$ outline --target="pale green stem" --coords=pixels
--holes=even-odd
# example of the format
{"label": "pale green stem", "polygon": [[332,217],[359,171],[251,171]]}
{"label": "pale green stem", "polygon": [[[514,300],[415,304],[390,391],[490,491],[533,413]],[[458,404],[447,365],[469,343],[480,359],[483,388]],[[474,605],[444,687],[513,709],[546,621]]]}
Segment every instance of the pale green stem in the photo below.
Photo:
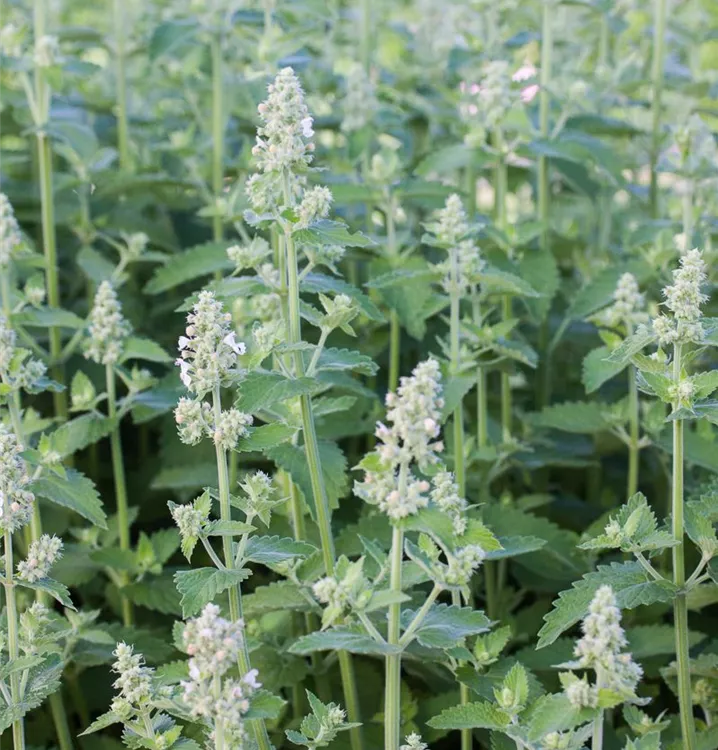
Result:
{"label": "pale green stem", "polygon": [[[390,313],[390,346],[388,392],[396,392],[399,383],[400,369],[401,334],[401,327],[398,313],[393,308]],[[393,197],[389,201],[386,213],[387,229],[387,254],[392,263],[396,260],[397,251],[394,212],[395,208]]]}
{"label": "pale green stem", "polygon": [[129,130],[127,96],[127,83],[126,64],[127,60],[126,47],[126,19],[125,10],[127,6],[126,0],[113,0],[113,18],[115,34],[116,70],[116,108],[118,149],[120,169],[124,172],[130,172],[132,167],[129,143]]}
{"label": "pale green stem", "polygon": [[[499,127],[494,132],[497,157],[495,180],[495,210],[497,227],[503,232],[507,231],[506,210],[507,178],[507,165],[505,159],[503,133]],[[501,371],[501,414],[502,434],[504,442],[509,442],[511,438],[512,412],[512,398],[509,373]],[[512,313],[512,299],[510,295],[504,295],[501,308],[502,320],[510,320]]]}
{"label": "pale green stem", "polygon": [[[672,548],[673,574],[673,582],[677,590],[674,602],[674,625],[675,629],[678,696],[683,750],[696,750],[696,737],[692,705],[688,632],[687,606],[685,586],[684,505],[684,450],[683,421],[677,418],[673,423],[672,507],[673,537],[679,543]],[[674,347],[673,382],[678,385],[682,376],[682,346],[677,343]]]}
{"label": "pale green stem", "polygon": [[[310,477],[324,565],[327,575],[333,575],[335,563],[335,549],[331,529],[331,512],[323,478],[319,448],[313,416],[313,409],[311,399],[307,394],[300,397],[300,403],[305,451]],[[286,270],[288,285],[288,343],[297,344],[302,342],[297,251],[291,231],[286,231],[284,238],[284,247],[286,254]],[[358,696],[350,655],[339,651],[339,664],[348,718],[350,722],[360,723]],[[349,731],[352,750],[363,750],[363,739],[360,725]],[[294,356],[296,378],[305,377],[305,368],[302,350],[297,350]],[[288,174],[283,174],[283,193],[286,207],[293,204]]]}
{"label": "pale green stem", "polygon": [[[488,412],[486,374],[485,369],[479,366],[476,371],[477,385],[477,445],[480,450],[486,447],[488,443]],[[479,293],[478,289],[475,289],[473,295],[473,321],[475,325],[480,327],[483,323]]]}
{"label": "pale green stem", "polygon": [[662,95],[664,82],[665,39],[667,15],[667,0],[654,0],[655,8],[653,37],[652,80],[653,91],[652,112],[652,137],[650,159],[651,176],[650,183],[650,198],[651,214],[653,218],[659,218],[658,172],[657,167],[661,144]]}
{"label": "pale green stem", "polygon": [[[541,139],[550,137],[550,97],[549,90],[552,74],[553,38],[552,15],[556,8],[548,0],[543,0],[542,17],[539,108],[539,129]],[[549,163],[546,155],[540,155],[538,162],[538,210],[541,227],[539,239],[541,253],[546,255],[552,251],[549,242],[550,194]],[[549,326],[548,317],[542,321],[539,333],[539,349],[543,360],[537,383],[538,391],[537,406],[542,408],[551,402],[551,349],[549,345]]]}
{"label": "pale green stem", "polygon": [[[385,729],[384,750],[399,750],[401,729],[401,653],[391,654],[386,657],[385,690],[385,704],[384,719]],[[403,532],[398,526],[394,526],[393,531],[391,553],[390,588],[392,592],[402,593]],[[400,641],[400,631],[401,603],[396,603],[389,606],[388,634],[387,641],[390,645],[398,646]],[[400,478],[400,494],[405,491],[407,469],[406,465],[402,463]]]}
{"label": "pale green stem", "polygon": [[[216,455],[220,512],[221,521],[231,521],[231,508],[228,465],[226,451],[221,444],[215,443]],[[243,616],[242,607],[241,590],[239,583],[229,588],[229,607],[230,617],[233,622],[241,620]],[[259,719],[251,722],[255,740],[260,750],[271,750],[271,745],[263,719]],[[223,559],[225,567],[229,570],[235,569],[231,536],[222,536]],[[243,644],[238,656],[238,663],[242,676],[251,670],[251,666],[246,639],[243,639]],[[218,423],[221,417],[221,395],[219,383],[213,389],[213,411],[215,423]]]}
{"label": "pale green stem", "polygon": [[74,746],[73,740],[62,695],[62,688],[50,696],[49,701],[53,721],[60,750],[73,750]]}
{"label": "pale green stem", "polygon": [[694,220],[693,195],[694,197],[694,183],[692,178],[688,177],[685,181],[684,188],[684,193],[682,198],[683,208],[683,232],[685,239],[685,244],[686,252],[693,248]]}
{"label": "pale green stem", "polygon": [[414,635],[425,619],[431,607],[441,592],[441,586],[435,583],[432,590],[424,603],[402,635],[399,641],[399,646],[405,648],[413,641]]}
{"label": "pale green stem", "polygon": [[628,372],[629,384],[629,464],[627,488],[627,498],[631,497],[638,491],[640,448],[640,425],[639,400],[635,369],[633,365],[629,365]]}
{"label": "pale green stem", "polygon": [[212,185],[215,202],[213,217],[213,238],[216,243],[223,239],[223,218],[219,211],[219,207],[224,187],[224,146],[225,124],[223,96],[223,55],[221,29],[212,33],[211,47],[212,69]]}
{"label": "pale green stem", "polygon": [[[124,461],[121,441],[119,420],[117,415],[116,384],[114,369],[109,363],[106,367],[106,385],[108,405],[108,415],[111,420],[116,420],[110,435],[111,453],[117,512],[120,550],[130,550],[130,531],[129,514]],[[132,603],[120,589],[123,621],[125,626],[132,626],[134,621]],[[129,580],[126,572],[122,571],[120,577],[124,586]]]}
{"label": "pale green stem", "polygon": [[371,0],[362,0],[361,5],[361,50],[362,64],[366,73],[369,73],[371,62],[372,38]]}
{"label": "pale green stem", "polygon": [[592,750],[602,750],[603,744],[604,710],[600,710],[593,723],[592,744]]}
{"label": "pale green stem", "polygon": [[601,13],[599,38],[598,57],[598,63],[601,69],[605,71],[605,69],[609,61],[609,47],[610,39],[609,14],[607,10]]}
{"label": "pale green stem", "polygon": [[[7,529],[4,533],[5,561],[5,587],[6,613],[8,637],[8,656],[10,660],[17,659],[19,655],[18,638],[18,618],[14,580],[14,566],[12,540],[12,534]],[[25,745],[24,728],[24,720],[20,718],[12,724],[13,740],[13,750],[24,750]],[[20,701],[19,678],[19,672],[15,671],[10,676],[10,686],[13,703],[17,705]],[[7,504],[7,498],[3,501]]]}

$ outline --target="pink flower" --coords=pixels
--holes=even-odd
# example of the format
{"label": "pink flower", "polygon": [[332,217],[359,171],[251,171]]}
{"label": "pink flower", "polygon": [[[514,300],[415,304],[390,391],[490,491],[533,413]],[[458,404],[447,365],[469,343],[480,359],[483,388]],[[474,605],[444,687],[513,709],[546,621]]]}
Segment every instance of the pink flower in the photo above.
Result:
{"label": "pink flower", "polygon": [[517,82],[521,82],[529,80],[535,76],[537,72],[536,67],[529,63],[525,63],[514,73],[512,77],[512,81]]}
{"label": "pink flower", "polygon": [[535,97],[539,91],[541,87],[537,84],[533,84],[525,88],[521,91],[521,98],[522,102],[526,103],[530,103]]}

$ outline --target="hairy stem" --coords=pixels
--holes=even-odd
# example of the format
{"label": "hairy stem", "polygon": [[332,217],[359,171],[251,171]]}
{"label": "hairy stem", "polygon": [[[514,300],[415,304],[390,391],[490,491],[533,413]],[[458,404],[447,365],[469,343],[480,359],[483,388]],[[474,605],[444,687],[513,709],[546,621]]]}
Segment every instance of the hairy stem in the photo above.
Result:
{"label": "hairy stem", "polygon": [[[683,421],[677,418],[673,423],[672,507],[672,526],[673,535],[678,544],[672,548],[673,582],[677,588],[674,604],[674,613],[678,693],[683,750],[696,750],[695,724],[692,708],[687,608],[685,584],[684,507],[684,448]],[[673,380],[677,385],[682,377],[682,346],[677,343],[674,347]],[[678,404],[673,404],[676,409]]]}
{"label": "hairy stem", "polygon": [[[4,535],[5,569],[5,591],[8,644],[8,659],[13,660],[19,658],[18,635],[18,616],[14,580],[14,566],[12,540],[12,532],[5,530]],[[24,728],[24,722],[22,718],[12,723],[13,743],[13,750],[24,750],[25,745]],[[10,674],[10,686],[13,703],[17,705],[20,701],[19,679],[20,674],[17,670]],[[5,511],[6,518],[9,510],[6,506]],[[2,501],[7,504],[7,498]]]}
{"label": "hairy stem", "polygon": [[225,123],[223,97],[223,57],[221,29],[212,33],[211,48],[212,72],[212,188],[215,201],[213,216],[213,238],[215,242],[222,241],[224,232],[223,225],[223,218],[219,210],[220,202],[224,185],[224,139]]}
{"label": "hairy stem", "polygon": [[593,723],[592,742],[592,750],[602,750],[603,744],[604,710],[600,710]]}
{"label": "hairy stem", "polygon": [[[231,512],[229,478],[228,465],[226,451],[220,444],[215,443],[216,455],[220,512],[221,521],[231,521]],[[243,618],[240,583],[229,588],[229,604],[230,618],[235,622]],[[264,721],[260,719],[251,722],[255,740],[260,750],[271,750],[271,745]],[[235,567],[231,536],[222,536],[222,548],[225,567],[232,571]],[[251,667],[246,639],[243,639],[243,645],[239,653],[238,661],[240,670],[243,675],[250,671]],[[219,383],[213,390],[213,408],[215,423],[221,418],[221,396]]]}
{"label": "hairy stem", "polygon": [[628,372],[629,402],[629,465],[627,485],[627,498],[631,497],[638,491],[640,448],[640,418],[638,389],[636,379],[636,373],[634,365],[629,365]]}
{"label": "hairy stem", "polygon": [[[322,472],[320,453],[313,416],[313,409],[311,399],[308,395],[301,395],[300,402],[305,452],[309,470],[317,524],[319,530],[323,561],[327,575],[333,575],[335,564],[335,549],[331,529],[331,511]],[[301,326],[298,261],[296,247],[290,230],[284,235],[284,247],[286,254],[286,270],[288,285],[288,344],[297,344],[302,341]],[[360,722],[358,697],[350,655],[340,655],[339,659],[343,690],[349,722]],[[356,727],[350,730],[351,750],[363,750],[363,741],[361,727]],[[295,377],[305,377],[305,366],[302,350],[297,350],[294,355]],[[289,182],[289,176],[285,173],[283,181],[285,205],[292,206],[292,200]]]}
{"label": "hairy stem", "polygon": [[[401,326],[397,311],[393,308],[390,313],[390,346],[389,369],[388,392],[395,392],[399,384],[400,368],[401,336]],[[394,212],[395,208],[393,198],[389,202],[386,213],[387,231],[387,253],[392,264],[396,258],[397,250]]]}
{"label": "hairy stem", "polygon": [[659,218],[658,172],[657,167],[661,144],[661,131],[662,97],[664,81],[665,38],[667,15],[667,0],[654,0],[654,21],[652,71],[651,75],[653,88],[652,111],[652,136],[650,158],[650,200],[651,214],[653,218]]}
{"label": "hairy stem", "polygon": [[[118,521],[119,541],[121,550],[130,550],[130,528],[128,503],[124,462],[119,421],[114,425],[110,434],[111,454],[115,491]],[[117,420],[116,383],[114,369],[109,363],[106,367],[106,385],[108,404],[108,415],[111,420]],[[124,626],[132,626],[134,618],[132,603],[120,590],[123,620]],[[126,572],[120,571],[120,579],[123,586],[127,584],[129,579]]]}
{"label": "hairy stem", "polygon": [[116,99],[117,137],[120,169],[124,172],[130,172],[132,167],[129,143],[129,128],[127,98],[127,81],[126,64],[127,60],[126,47],[126,19],[125,10],[127,6],[125,0],[113,0],[113,19],[115,32],[116,74]]}
{"label": "hairy stem", "polygon": [[[497,153],[497,159],[495,179],[495,218],[498,229],[505,232],[507,228],[506,213],[506,201],[508,176],[504,150],[504,140],[502,130],[498,127],[494,133],[495,148]],[[502,434],[504,442],[510,441],[511,437],[512,411],[512,398],[509,373],[501,371],[501,414]],[[506,295],[502,298],[501,313],[503,321],[512,317],[512,301],[510,295]]]}
{"label": "hairy stem", "polygon": [[[385,729],[384,750],[399,750],[401,727],[401,655],[397,653],[386,656],[385,675],[385,702],[384,719]],[[401,593],[402,587],[403,531],[395,525],[393,531],[391,553],[390,588],[392,592]],[[388,635],[387,640],[390,645],[398,646],[400,638],[401,603],[394,603],[389,608]],[[402,464],[400,479],[400,493],[405,490],[407,468]]]}

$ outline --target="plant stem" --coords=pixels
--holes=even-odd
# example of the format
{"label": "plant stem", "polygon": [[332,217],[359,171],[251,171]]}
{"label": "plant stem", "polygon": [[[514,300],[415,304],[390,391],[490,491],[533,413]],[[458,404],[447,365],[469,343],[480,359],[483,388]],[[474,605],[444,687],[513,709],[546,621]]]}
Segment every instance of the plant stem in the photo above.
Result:
{"label": "plant stem", "polygon": [[603,746],[604,711],[600,710],[593,723],[592,744],[592,750],[602,750]]}
{"label": "plant stem", "polygon": [[[451,371],[452,375],[458,375],[460,364],[460,300],[461,291],[458,287],[458,267],[457,250],[453,247],[450,252],[452,287],[450,298],[450,331]],[[454,459],[454,467],[456,480],[459,488],[459,497],[465,497],[466,492],[465,477],[464,438],[463,411],[463,402],[461,399],[453,413]]]}
{"label": "plant stem", "polygon": [[117,132],[120,169],[124,172],[130,172],[132,167],[129,143],[129,132],[127,98],[126,51],[126,19],[125,14],[126,0],[113,0],[113,18],[115,33],[116,58]]}
{"label": "plant stem", "polygon": [[653,92],[652,111],[652,137],[650,159],[650,200],[651,214],[653,218],[659,218],[658,174],[657,166],[661,145],[661,124],[662,96],[664,80],[665,37],[667,16],[667,0],[655,0],[654,17],[652,75]]}
{"label": "plant stem", "polygon": [[[113,427],[110,435],[111,453],[115,491],[118,522],[120,550],[130,550],[130,526],[124,462],[119,421]],[[108,403],[108,415],[111,420],[117,420],[116,387],[115,373],[112,364],[107,364],[106,369],[106,387]],[[120,591],[123,621],[125,626],[132,626],[134,618],[132,604],[126,596]],[[126,572],[121,571],[119,576],[124,586],[129,580]]]}
{"label": "plant stem", "polygon": [[435,584],[426,600],[409,625],[400,639],[399,644],[404,649],[412,642],[414,634],[422,624],[433,604],[441,592],[441,587],[437,584]]}
{"label": "plant stem", "polygon": [[[549,88],[552,72],[553,41],[552,16],[553,9],[549,0],[543,0],[542,15],[541,50],[539,105],[539,129],[541,139],[550,138],[550,107]],[[544,255],[551,253],[549,224],[550,214],[550,186],[549,163],[546,155],[540,155],[538,162],[538,207],[540,227],[539,250]],[[549,345],[549,325],[548,316],[542,321],[539,333],[541,355],[543,360],[539,377],[537,383],[539,391],[537,401],[538,407],[542,408],[551,402],[551,349]]]}
{"label": "plant stem", "polygon": [[[396,392],[399,383],[400,367],[401,329],[399,317],[396,310],[392,309],[390,313],[390,358],[388,388],[388,392]],[[397,254],[394,212],[395,208],[393,197],[389,201],[386,212],[387,232],[387,253],[390,261],[394,264]]]}
{"label": "plant stem", "polygon": [[[216,455],[220,512],[220,520],[225,521],[231,521],[231,516],[229,478],[228,465],[226,451],[220,444],[215,444]],[[235,622],[243,618],[240,583],[229,588],[229,608],[231,620]],[[255,740],[260,750],[271,750],[271,745],[263,719],[259,719],[251,722]],[[222,548],[225,567],[229,570],[234,570],[235,566],[231,536],[222,536]],[[251,667],[246,639],[243,639],[243,646],[239,653],[238,661],[240,670],[243,675],[250,671]],[[213,390],[213,410],[215,422],[218,422],[221,416],[221,395],[219,383]]]}
{"label": "plant stem", "polygon": [[49,703],[58,742],[60,750],[73,750],[74,746],[63,698],[62,693],[62,687],[56,692],[49,697]]}
{"label": "plant stem", "polygon": [[629,403],[629,464],[627,490],[627,498],[632,497],[638,490],[640,447],[639,443],[640,439],[640,418],[638,389],[636,381],[636,373],[634,365],[629,365],[628,371]]}
{"label": "plant stem", "polygon": [[685,250],[686,252],[693,248],[694,221],[693,220],[693,204],[694,186],[693,179],[689,177],[685,181],[683,199],[682,197],[683,209],[683,232],[685,239]]}
{"label": "plant stem", "polygon": [[[384,719],[385,729],[384,750],[399,750],[401,726],[401,653],[391,654],[386,657],[385,674],[385,702]],[[391,554],[390,587],[392,592],[402,593],[403,531],[397,525],[393,527]],[[400,639],[400,628],[401,606],[399,602],[389,606],[388,636],[387,641],[389,645],[398,646]],[[402,463],[400,478],[400,493],[405,492],[407,470],[406,465]]]}
{"label": "plant stem", "polygon": [[[488,399],[486,377],[485,369],[479,365],[476,370],[477,390],[477,446],[480,451],[488,445]],[[473,293],[473,323],[479,328],[483,323],[483,316],[481,312],[480,294],[478,288],[474,288]]]}
{"label": "plant stem", "polygon": [[[308,395],[301,395],[300,402],[305,452],[309,469],[317,523],[319,531],[322,553],[326,574],[330,576],[334,574],[335,560],[335,549],[331,529],[331,512],[322,472],[320,453],[313,416],[313,409],[311,399]],[[298,261],[296,247],[290,230],[284,235],[284,247],[286,254],[286,271],[288,283],[288,302],[287,309],[289,318],[287,329],[289,345],[302,342],[301,326]],[[340,670],[348,718],[351,723],[360,723],[358,697],[350,655],[339,652]],[[350,730],[351,750],[363,750],[363,739],[360,725]],[[297,350],[294,355],[295,369],[295,378],[305,377],[305,366],[302,350]],[[284,174],[283,190],[286,207],[293,205],[288,175]]]}
{"label": "plant stem", "polygon": [[[495,207],[496,223],[499,230],[505,232],[507,228],[506,216],[507,172],[507,167],[505,159],[503,133],[499,127],[494,132],[495,147],[497,152],[497,159],[495,179]],[[501,413],[502,435],[504,442],[509,442],[511,438],[512,404],[512,398],[509,373],[501,371]],[[503,295],[501,308],[502,320],[507,320],[511,318],[512,312],[511,295]]]}
{"label": "plant stem", "polygon": [[224,135],[225,127],[223,97],[223,57],[221,29],[217,29],[212,35],[211,46],[212,72],[212,186],[215,202],[213,217],[213,238],[215,242],[223,240],[223,218],[219,210],[220,202],[224,186]]}
{"label": "plant stem", "polygon": [[[685,587],[684,507],[684,450],[683,421],[677,418],[673,423],[672,509],[673,536],[678,543],[672,550],[673,572],[673,582],[677,588],[674,604],[674,621],[676,644],[677,677],[682,741],[684,750],[696,750],[695,726],[692,706],[688,633],[687,605]],[[682,377],[682,346],[678,343],[674,347],[673,376],[674,384],[678,384]],[[676,409],[678,404],[673,404]]]}
{"label": "plant stem", "polygon": [[[4,533],[5,571],[5,592],[8,639],[8,659],[13,660],[19,658],[18,635],[18,618],[14,580],[14,566],[12,540],[12,534],[7,529]],[[22,718],[12,723],[13,737],[13,750],[24,750],[25,745],[24,730],[24,722]],[[15,705],[20,704],[19,678],[20,674],[17,670],[10,674],[11,697]],[[7,498],[3,501],[7,504]],[[6,516],[8,511],[6,507]]]}

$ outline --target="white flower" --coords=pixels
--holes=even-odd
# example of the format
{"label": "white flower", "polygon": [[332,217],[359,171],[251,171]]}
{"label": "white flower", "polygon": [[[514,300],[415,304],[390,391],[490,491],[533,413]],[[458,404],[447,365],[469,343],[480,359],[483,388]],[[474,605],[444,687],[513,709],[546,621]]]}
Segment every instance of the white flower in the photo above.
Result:
{"label": "white flower", "polygon": [[420,735],[416,733],[411,733],[405,737],[405,743],[400,746],[400,750],[428,750],[428,745],[422,741],[422,739]]}
{"label": "white flower", "polygon": [[[180,438],[183,443],[195,446],[203,437],[211,434],[212,409],[209,404],[197,399],[192,399],[181,397],[174,412]],[[180,367],[188,366],[184,360],[179,360]]]}
{"label": "white flower", "polygon": [[240,438],[245,437],[248,433],[248,427],[252,425],[253,417],[234,408],[228,410],[222,411],[214,426],[213,439],[216,445],[220,446],[225,450],[231,450],[235,448]]}
{"label": "white flower", "polygon": [[113,685],[120,693],[113,701],[111,710],[127,720],[146,709],[152,693],[152,684],[153,670],[144,665],[144,657],[140,654],[135,654],[132,646],[122,642],[117,644],[114,654],[116,658],[112,668],[118,676]]}
{"label": "white flower", "polygon": [[303,118],[300,124],[301,125],[302,135],[306,138],[310,138],[314,135],[313,124],[313,118],[310,116],[306,116],[308,117]]}
{"label": "white flower", "polygon": [[520,68],[516,70],[512,76],[512,81],[517,82],[524,82],[536,76],[537,70],[534,65],[525,62]]}
{"label": "white flower", "polygon": [[198,299],[187,319],[186,335],[180,337],[178,343],[180,357],[175,362],[180,368],[180,378],[187,388],[200,396],[220,385],[235,372],[237,356],[245,351],[244,345],[236,341],[234,333],[230,329],[231,315],[225,312],[221,303],[217,300],[212,292],[206,290],[199,293]]}
{"label": "white flower", "polygon": [[347,76],[346,93],[343,104],[344,115],[341,126],[342,131],[349,133],[362,129],[370,123],[378,107],[378,102],[376,98],[374,85],[361,64],[355,63],[351,68]]}
{"label": "white flower", "polygon": [[18,563],[18,576],[21,580],[33,583],[48,577],[52,565],[60,558],[63,545],[62,540],[55,536],[44,534],[31,543],[25,560]]}
{"label": "white flower", "polygon": [[120,358],[125,340],[129,336],[131,329],[129,324],[122,314],[122,309],[116,293],[110,281],[103,281],[97,290],[89,318],[88,335],[85,345],[85,357],[99,364],[109,365],[117,363]]}
{"label": "white flower", "polygon": [[35,498],[33,493],[26,489],[31,480],[27,472],[25,461],[19,456],[23,449],[15,435],[7,430],[4,426],[0,424],[0,529],[14,532],[29,522],[33,512]]}
{"label": "white flower", "polygon": [[0,273],[5,273],[10,262],[22,245],[22,240],[18,223],[15,217],[13,208],[8,198],[4,193],[0,193]]}
{"label": "white flower", "polygon": [[297,214],[299,219],[295,226],[296,229],[300,229],[305,228],[318,219],[324,218],[328,215],[333,198],[331,191],[327,188],[323,186],[317,186],[305,192],[301,202],[297,208]]}

